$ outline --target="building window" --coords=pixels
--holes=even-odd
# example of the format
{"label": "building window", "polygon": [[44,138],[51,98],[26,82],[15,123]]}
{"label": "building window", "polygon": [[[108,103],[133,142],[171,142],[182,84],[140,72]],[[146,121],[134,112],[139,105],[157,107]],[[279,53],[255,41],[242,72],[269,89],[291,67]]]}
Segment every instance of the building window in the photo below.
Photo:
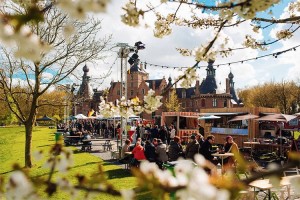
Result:
{"label": "building window", "polygon": [[213,107],[217,107],[217,99],[216,99],[211,100],[213,101]]}
{"label": "building window", "polygon": [[131,80],[133,80],[133,74],[131,74]]}
{"label": "building window", "polygon": [[142,89],[142,93],[144,96],[145,92],[145,89]]}
{"label": "building window", "polygon": [[183,109],[184,108],[186,107],[186,103],[184,101],[182,104]]}
{"label": "building window", "polygon": [[201,99],[201,107],[205,107],[205,99]]}
{"label": "building window", "polygon": [[130,86],[133,87],[133,82],[132,83],[131,81]]}
{"label": "building window", "polygon": [[117,90],[117,95],[120,95],[120,90]]}
{"label": "building window", "polygon": [[225,100],[224,102],[224,106],[226,109],[227,105],[227,100]]}
{"label": "building window", "polygon": [[134,92],[134,90],[131,90],[130,93],[131,96],[133,96]]}
{"label": "building window", "polygon": [[195,104],[196,107],[198,105],[198,101],[196,99]]}
{"label": "building window", "polygon": [[193,107],[193,101],[190,102],[190,107]]}
{"label": "building window", "polygon": [[155,112],[152,112],[152,119],[156,118],[155,117]]}
{"label": "building window", "polygon": [[184,91],[186,90],[182,91],[182,98],[186,98],[186,91]]}

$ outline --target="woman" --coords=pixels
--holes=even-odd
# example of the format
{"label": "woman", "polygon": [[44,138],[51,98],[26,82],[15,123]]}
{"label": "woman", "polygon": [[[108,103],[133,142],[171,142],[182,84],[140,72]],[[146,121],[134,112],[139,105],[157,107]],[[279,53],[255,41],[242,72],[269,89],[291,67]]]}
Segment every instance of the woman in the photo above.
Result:
{"label": "woman", "polygon": [[162,169],[162,164],[168,161],[168,156],[166,152],[167,146],[166,148],[166,144],[165,144],[160,140],[162,139],[157,139],[157,146],[156,148],[157,160],[156,162],[160,169]]}
{"label": "woman", "polygon": [[134,159],[132,163],[132,166],[138,167],[140,163],[141,160],[146,160],[146,157],[144,153],[144,148],[142,147],[140,142],[138,141],[137,140],[136,145],[132,151],[132,152]]}
{"label": "woman", "polygon": [[234,155],[234,157],[232,156],[229,157],[224,159],[224,163],[228,164],[230,166],[234,166],[235,164],[235,158],[238,153],[239,153],[239,149],[238,146],[233,140],[232,136],[227,136],[226,139],[226,143],[224,145],[224,152],[227,153],[233,153]]}

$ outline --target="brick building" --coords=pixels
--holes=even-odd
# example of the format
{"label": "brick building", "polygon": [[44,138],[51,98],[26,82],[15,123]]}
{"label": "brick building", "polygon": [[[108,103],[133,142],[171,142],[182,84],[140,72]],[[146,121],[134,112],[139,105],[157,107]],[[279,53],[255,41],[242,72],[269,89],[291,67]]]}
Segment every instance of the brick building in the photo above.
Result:
{"label": "brick building", "polygon": [[[227,108],[242,107],[243,105],[236,95],[233,78],[234,78],[233,74],[230,72],[226,81],[226,90],[222,92],[218,89],[215,77],[216,71],[213,66],[214,61],[208,61],[207,72],[206,78],[200,83],[198,79],[194,87],[186,88],[175,88],[180,104],[181,102],[182,111],[187,111],[200,112],[201,109],[214,108]],[[149,79],[149,73],[146,72],[142,65],[135,63],[131,67],[127,74],[127,94],[128,100],[137,96],[141,101],[150,89],[154,90],[156,95],[160,95],[168,86],[172,84],[172,80],[169,76],[168,81],[164,77],[161,79]],[[103,91],[91,90],[89,84],[90,78],[88,75],[89,68],[85,65],[83,68],[84,74],[82,78],[82,83],[77,94],[77,98],[84,99],[78,104],[77,113],[86,114],[91,108],[98,112],[98,106],[100,102],[100,98],[103,94]],[[121,98],[121,82],[111,82],[108,90],[107,99],[110,102],[115,102],[116,100]],[[141,117],[145,119],[159,118],[162,112],[166,111],[164,106],[163,106],[152,114],[142,113]],[[169,94],[170,93],[166,93],[161,102],[165,102]],[[157,119],[158,122],[161,119]]]}

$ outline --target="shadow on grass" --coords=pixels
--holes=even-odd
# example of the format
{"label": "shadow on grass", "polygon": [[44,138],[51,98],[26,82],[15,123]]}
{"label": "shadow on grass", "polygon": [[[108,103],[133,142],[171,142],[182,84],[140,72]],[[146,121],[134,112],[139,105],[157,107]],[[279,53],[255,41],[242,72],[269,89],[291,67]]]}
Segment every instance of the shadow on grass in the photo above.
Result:
{"label": "shadow on grass", "polygon": [[[72,166],[72,170],[74,168],[84,167],[85,166],[97,164],[101,164],[102,161],[98,161],[100,162],[90,162],[80,165]],[[49,175],[49,172],[41,174],[40,174],[36,176],[32,176],[35,178],[41,177],[47,175]],[[56,171],[52,174],[55,174],[59,171]]]}
{"label": "shadow on grass", "polygon": [[1,175],[7,174],[14,171],[15,170],[12,170],[8,171],[1,173],[0,174]]}
{"label": "shadow on grass", "polygon": [[50,144],[46,145],[41,145],[36,147],[44,147],[49,146],[53,146],[53,144]]}
{"label": "shadow on grass", "polygon": [[106,173],[109,180],[114,179],[124,178],[131,177],[132,175],[130,171],[128,170],[126,170],[121,168],[119,169],[114,169],[106,171],[104,172]]}

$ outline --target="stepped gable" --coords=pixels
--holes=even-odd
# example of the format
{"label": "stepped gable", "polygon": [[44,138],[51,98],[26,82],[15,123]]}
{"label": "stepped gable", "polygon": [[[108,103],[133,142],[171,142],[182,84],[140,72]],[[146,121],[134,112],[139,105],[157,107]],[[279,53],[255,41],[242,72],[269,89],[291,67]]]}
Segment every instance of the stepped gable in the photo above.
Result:
{"label": "stepped gable", "polygon": [[213,68],[213,64],[214,62],[213,60],[209,60],[208,65],[206,71],[207,71],[207,75],[205,79],[202,82],[200,86],[200,94],[216,94],[217,88],[217,86],[215,76],[215,70],[217,70]]}

